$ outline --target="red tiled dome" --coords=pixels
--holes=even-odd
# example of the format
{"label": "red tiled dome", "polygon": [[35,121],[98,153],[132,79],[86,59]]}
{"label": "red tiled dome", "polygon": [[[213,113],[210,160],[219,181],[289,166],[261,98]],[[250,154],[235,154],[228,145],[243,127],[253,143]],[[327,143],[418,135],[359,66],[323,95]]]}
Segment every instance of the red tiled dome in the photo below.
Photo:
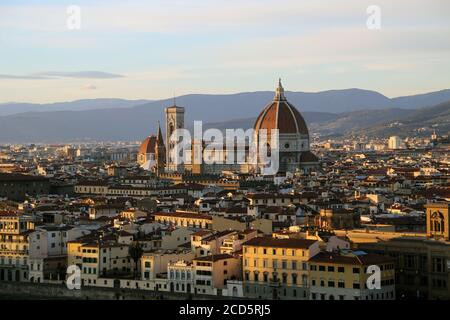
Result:
{"label": "red tiled dome", "polygon": [[255,130],[266,129],[269,136],[270,134],[270,129],[278,129],[280,134],[300,134],[309,135],[307,126],[301,114],[293,105],[288,102],[284,96],[284,90],[280,83],[273,101],[263,110],[256,120],[254,128]]}
{"label": "red tiled dome", "polygon": [[144,154],[155,153],[156,143],[157,141],[156,136],[152,135],[152,136],[147,137],[141,144],[139,151],[139,154]]}

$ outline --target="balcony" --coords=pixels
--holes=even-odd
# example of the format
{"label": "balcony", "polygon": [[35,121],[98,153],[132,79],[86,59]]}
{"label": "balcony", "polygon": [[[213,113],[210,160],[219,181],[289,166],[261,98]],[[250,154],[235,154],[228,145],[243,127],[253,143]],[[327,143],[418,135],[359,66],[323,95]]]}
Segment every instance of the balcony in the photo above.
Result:
{"label": "balcony", "polygon": [[276,278],[270,278],[268,284],[269,282],[269,286],[273,286],[276,287],[280,286],[280,279]]}
{"label": "balcony", "polygon": [[28,254],[28,250],[16,250],[4,249],[0,248],[0,253],[9,254],[22,255],[26,255]]}

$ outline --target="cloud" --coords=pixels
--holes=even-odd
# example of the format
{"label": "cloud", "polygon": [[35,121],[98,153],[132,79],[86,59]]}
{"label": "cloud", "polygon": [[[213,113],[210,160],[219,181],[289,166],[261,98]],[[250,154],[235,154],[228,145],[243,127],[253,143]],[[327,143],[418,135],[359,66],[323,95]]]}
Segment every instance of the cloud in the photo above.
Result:
{"label": "cloud", "polygon": [[49,71],[51,72],[43,72],[35,73],[27,75],[20,75],[0,74],[0,79],[10,79],[33,80],[41,80],[58,79],[65,78],[88,79],[105,79],[120,78],[124,77],[123,75],[104,72],[96,71],[91,71],[69,72]]}
{"label": "cloud", "polygon": [[34,80],[49,79],[48,77],[42,76],[24,75],[14,75],[4,74],[0,74],[0,79],[4,79],[21,80]]}
{"label": "cloud", "polygon": [[97,86],[93,84],[89,84],[84,86],[81,88],[84,90],[96,90],[97,88]]}
{"label": "cloud", "polygon": [[48,77],[67,78],[80,78],[101,79],[118,78],[125,77],[122,75],[97,71],[92,71],[70,72],[60,72],[53,71],[49,72],[44,72],[35,74],[35,75],[40,76]]}

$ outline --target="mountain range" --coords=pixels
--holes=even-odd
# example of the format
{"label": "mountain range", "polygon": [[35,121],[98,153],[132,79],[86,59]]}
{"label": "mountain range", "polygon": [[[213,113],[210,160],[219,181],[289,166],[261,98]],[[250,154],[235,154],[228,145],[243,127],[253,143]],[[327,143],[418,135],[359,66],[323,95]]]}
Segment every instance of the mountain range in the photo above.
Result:
{"label": "mountain range", "polygon": [[[173,99],[155,100],[94,99],[41,105],[12,103],[8,104],[0,104],[0,143],[58,142],[84,140],[141,140],[147,135],[155,133],[158,121],[164,122],[164,108],[173,104]],[[438,123],[438,130],[448,130],[450,104],[450,89],[405,97],[389,98],[377,92],[359,89],[347,89],[323,91],[315,93],[293,92],[286,92],[287,99],[302,113],[312,132],[328,135],[357,134],[364,133],[383,135],[387,132],[404,134],[421,126],[432,126]],[[202,120],[205,128],[211,127],[222,128],[247,128],[252,126],[256,117],[273,97],[273,92],[263,91],[223,95],[191,94],[177,97],[176,104],[186,108],[186,127],[190,126],[193,120]]]}

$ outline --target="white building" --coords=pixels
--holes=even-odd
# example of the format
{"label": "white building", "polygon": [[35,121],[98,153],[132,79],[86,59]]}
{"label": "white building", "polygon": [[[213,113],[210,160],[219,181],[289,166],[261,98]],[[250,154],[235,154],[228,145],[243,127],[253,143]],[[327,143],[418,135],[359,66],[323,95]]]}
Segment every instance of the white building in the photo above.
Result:
{"label": "white building", "polygon": [[405,148],[404,147],[404,144],[402,139],[400,137],[396,136],[391,136],[388,141],[388,148],[392,150],[401,149]]}

